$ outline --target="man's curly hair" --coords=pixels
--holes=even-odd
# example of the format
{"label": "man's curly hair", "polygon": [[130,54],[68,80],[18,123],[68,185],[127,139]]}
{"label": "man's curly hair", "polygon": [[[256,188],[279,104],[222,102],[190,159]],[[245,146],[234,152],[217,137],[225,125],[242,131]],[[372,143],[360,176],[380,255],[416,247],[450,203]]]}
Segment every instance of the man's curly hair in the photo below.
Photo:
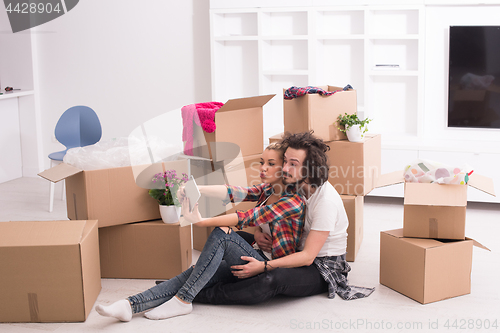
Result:
{"label": "man's curly hair", "polygon": [[328,159],[326,153],[330,148],[322,139],[318,138],[313,135],[314,131],[312,131],[292,134],[288,132],[285,133],[282,139],[281,143],[289,148],[306,150],[306,157],[303,164],[307,174],[304,176],[309,184],[314,185],[318,187],[328,180],[329,168]]}

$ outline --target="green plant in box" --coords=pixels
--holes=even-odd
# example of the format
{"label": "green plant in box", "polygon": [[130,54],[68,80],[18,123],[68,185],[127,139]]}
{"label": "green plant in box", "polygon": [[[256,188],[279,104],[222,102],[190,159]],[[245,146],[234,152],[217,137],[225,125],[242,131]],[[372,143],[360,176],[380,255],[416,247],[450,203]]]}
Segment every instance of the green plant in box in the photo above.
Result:
{"label": "green plant in box", "polygon": [[166,172],[160,173],[155,174],[152,180],[155,188],[149,190],[149,195],[156,200],[157,200],[160,205],[169,206],[175,205],[176,206],[181,206],[177,199],[176,195],[177,191],[181,185],[188,181],[188,175],[182,172],[182,177],[178,178],[175,170],[167,170]]}

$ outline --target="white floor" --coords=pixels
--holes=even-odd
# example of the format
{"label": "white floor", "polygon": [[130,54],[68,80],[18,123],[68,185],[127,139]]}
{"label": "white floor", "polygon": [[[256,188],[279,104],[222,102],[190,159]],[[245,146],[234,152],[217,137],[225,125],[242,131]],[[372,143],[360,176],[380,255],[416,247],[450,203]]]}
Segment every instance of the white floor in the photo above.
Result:
{"label": "white floor", "polygon": [[[344,301],[337,297],[331,300],[324,295],[297,299],[280,297],[259,306],[214,306],[195,304],[192,314],[163,321],[151,321],[138,314],[128,323],[122,323],[110,318],[101,317],[93,309],[85,323],[30,323],[0,324],[0,332],[147,332],[270,332],[319,331],[342,332],[354,331],[433,332],[439,331],[484,332],[496,330],[500,324],[500,299],[498,283],[500,272],[500,225],[499,218],[500,204],[468,203],[467,235],[490,248],[490,252],[475,247],[472,274],[472,290],[471,294],[425,305],[416,302],[379,284],[379,231],[402,227],[402,199],[366,197],[365,202],[364,240],[356,261],[351,264],[350,284],[377,288],[368,299]],[[57,193],[53,213],[48,213],[48,181],[36,178],[20,178],[0,185],[0,221],[31,220],[48,220],[67,219],[65,204],[60,198],[60,188]],[[102,290],[96,302],[106,304],[148,288],[155,283],[151,280],[128,280],[102,279]],[[0,296],[0,301],[7,301]]]}

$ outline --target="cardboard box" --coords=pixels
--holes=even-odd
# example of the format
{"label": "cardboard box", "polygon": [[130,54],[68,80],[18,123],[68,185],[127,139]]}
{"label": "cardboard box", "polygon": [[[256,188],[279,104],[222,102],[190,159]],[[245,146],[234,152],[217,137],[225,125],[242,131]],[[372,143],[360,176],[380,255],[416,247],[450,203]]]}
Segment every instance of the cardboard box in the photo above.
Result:
{"label": "cardboard box", "polygon": [[261,153],[264,145],[263,130],[263,107],[274,95],[269,95],[229,100],[219,109],[215,112],[215,120],[216,130],[211,133],[204,132],[200,127],[195,124],[193,126],[195,155],[209,158],[215,161],[219,161],[234,158],[234,152],[225,145],[217,149],[218,145],[212,145],[212,143],[226,142],[236,144],[240,148],[242,156],[247,156]]}
{"label": "cardboard box", "polygon": [[191,226],[180,227],[179,223],[171,224],[165,224],[161,220],[151,221],[99,228],[99,239],[101,272],[102,278],[150,279],[170,279],[188,268],[192,261],[191,240]]}
{"label": "cardboard box", "polygon": [[[356,90],[348,90],[339,92],[329,96],[322,96],[318,94],[307,94],[303,96],[289,100],[284,100],[284,132],[298,133],[313,130],[315,135],[321,138],[325,141],[340,140],[346,140],[346,135],[338,129],[337,119],[339,115],[348,114],[355,114],[357,110]],[[318,87],[328,91],[333,91],[342,90],[342,87],[328,86],[320,86]]]}
{"label": "cardboard box", "polygon": [[363,214],[364,196],[355,196],[341,195],[342,200],[346,211],[349,223],[347,231],[347,249],[346,260],[350,262],[354,262],[361,245],[363,238]]}
{"label": "cardboard box", "polygon": [[[494,191],[492,179],[473,173],[470,177],[467,185],[460,185],[429,183],[405,183],[404,200],[404,225],[403,232],[405,237],[448,239],[454,239],[461,240],[465,239],[465,226],[466,216],[467,194],[468,185],[494,196]],[[404,182],[403,171],[383,175],[379,177],[377,187],[385,186],[398,183]]]}
{"label": "cardboard box", "polygon": [[489,250],[470,238],[460,241],[450,241],[444,242],[432,239],[410,238],[403,237],[403,229],[397,229],[381,232],[380,245],[380,283],[423,304],[434,302],[470,293],[471,285],[472,250],[473,245]]}
{"label": "cardboard box", "polygon": [[[155,173],[174,168],[179,176],[183,172],[188,173],[189,160],[179,160],[170,162],[159,163],[148,166],[123,167],[85,171],[70,165],[63,163],[40,173],[40,176],[53,182],[57,182],[66,179],[66,198],[68,218],[72,220],[87,219],[95,219],[99,221],[99,227],[103,227],[136,222],[159,219],[160,215],[158,202],[149,196],[147,186]],[[138,186],[140,183],[143,187]]]}
{"label": "cardboard box", "polygon": [[24,221],[20,222],[0,222],[0,261],[1,265],[0,284],[0,292],[3,300],[0,304],[0,322],[82,322],[86,320],[101,290],[97,221]]}
{"label": "cardboard box", "polygon": [[327,142],[331,149],[327,152],[330,167],[329,174],[329,181],[340,194],[364,196],[375,188],[381,168],[381,134],[374,135],[366,134],[365,138],[362,142],[336,141]]}
{"label": "cardboard box", "polygon": [[284,133],[284,132],[277,134],[270,137],[269,138],[269,144],[276,143],[282,140]]}

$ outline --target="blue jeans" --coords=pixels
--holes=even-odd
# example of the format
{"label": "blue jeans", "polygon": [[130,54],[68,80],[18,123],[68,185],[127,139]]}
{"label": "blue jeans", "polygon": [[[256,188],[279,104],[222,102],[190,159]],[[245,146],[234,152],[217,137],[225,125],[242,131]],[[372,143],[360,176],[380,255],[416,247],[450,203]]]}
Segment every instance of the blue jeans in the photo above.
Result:
{"label": "blue jeans", "polygon": [[231,230],[227,235],[221,228],[215,228],[209,236],[203,249],[195,266],[190,268],[173,278],[163,282],[141,293],[129,297],[128,299],[132,307],[133,313],[141,312],[158,306],[169,300],[176,295],[183,301],[191,303],[197,294],[205,287],[210,287],[218,283],[224,283],[233,282],[237,280],[231,272],[230,266],[243,264],[247,263],[240,256],[250,256],[260,261],[265,260],[259,251],[253,249],[251,245],[235,232]]}

